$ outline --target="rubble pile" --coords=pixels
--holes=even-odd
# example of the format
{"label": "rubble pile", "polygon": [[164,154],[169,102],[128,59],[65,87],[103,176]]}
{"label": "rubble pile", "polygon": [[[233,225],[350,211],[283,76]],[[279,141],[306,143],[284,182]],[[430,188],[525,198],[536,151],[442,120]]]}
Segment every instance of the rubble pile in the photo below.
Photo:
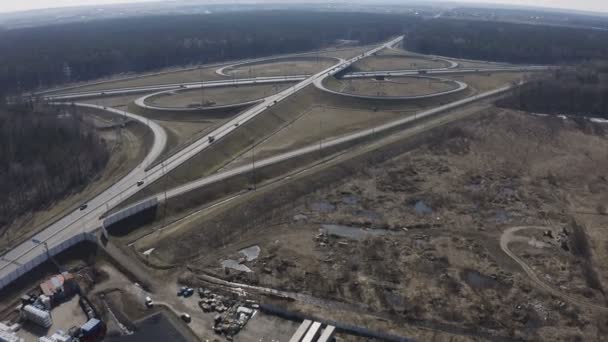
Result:
{"label": "rubble pile", "polygon": [[198,291],[200,298],[199,305],[204,312],[216,312],[214,320],[213,328],[216,334],[225,335],[228,340],[232,340],[233,336],[239,333],[244,327],[259,307],[254,301],[248,300],[244,301],[214,293],[207,289],[199,288]]}

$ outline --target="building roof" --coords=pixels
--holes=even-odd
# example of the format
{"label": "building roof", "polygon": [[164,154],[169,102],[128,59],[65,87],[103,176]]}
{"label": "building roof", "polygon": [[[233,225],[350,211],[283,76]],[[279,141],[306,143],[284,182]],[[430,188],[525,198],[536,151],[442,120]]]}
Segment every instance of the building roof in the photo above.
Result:
{"label": "building roof", "polygon": [[92,318],[84,324],[81,328],[82,330],[87,332],[90,331],[94,329],[100,324],[100,320],[95,318]]}
{"label": "building roof", "polygon": [[63,287],[66,282],[73,280],[73,275],[67,272],[63,272],[62,274],[55,275],[39,285],[44,295],[51,297],[58,292],[63,291]]}

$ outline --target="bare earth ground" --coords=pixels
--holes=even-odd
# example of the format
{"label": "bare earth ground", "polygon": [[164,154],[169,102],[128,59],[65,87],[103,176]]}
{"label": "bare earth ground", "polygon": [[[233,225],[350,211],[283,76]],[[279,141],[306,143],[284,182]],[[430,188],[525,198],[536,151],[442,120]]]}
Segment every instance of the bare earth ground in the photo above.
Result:
{"label": "bare earth ground", "polygon": [[200,107],[202,100],[205,106],[216,106],[241,103],[263,98],[277,93],[293,85],[293,83],[277,83],[275,84],[267,84],[223,87],[203,89],[205,90],[197,89],[175,92],[149,98],[149,103],[161,107]]}
{"label": "bare earth ground", "polygon": [[[89,198],[93,197],[114,183],[125,175],[139,163],[145,156],[153,138],[150,131],[144,126],[138,123],[130,122],[125,129],[114,128],[101,130],[100,134],[106,141],[110,150],[110,158],[107,165],[101,173],[85,187],[76,191],[67,197],[50,204],[47,209],[26,215],[17,220],[4,230],[4,234],[0,240],[0,249],[4,249],[14,244],[58,219],[68,211],[74,210]],[[101,126],[115,123],[122,119],[112,115],[95,112],[95,125]]]}
{"label": "bare earth ground", "polygon": [[354,95],[375,96],[388,96],[392,97],[405,96],[413,96],[431,94],[454,89],[458,86],[453,83],[436,80],[411,77],[397,77],[384,80],[376,80],[372,78],[352,79],[336,80],[339,82],[332,82],[328,83],[328,88],[336,91]]}
{"label": "bare earth ground", "polygon": [[[473,339],[491,340],[600,341],[608,331],[605,314],[549,294],[530,279],[513,259],[500,250],[499,239],[507,228],[525,225],[545,225],[571,231],[567,243],[569,249],[512,244],[512,250],[533,265],[542,279],[566,277],[568,283],[546,280],[567,294],[605,306],[604,285],[608,275],[604,261],[608,248],[603,225],[607,222],[598,203],[605,203],[608,140],[602,127],[499,109],[439,130],[421,147],[378,165],[363,165],[357,175],[287,205],[282,215],[246,232],[220,249],[207,251],[191,261],[190,266],[229,279],[308,294],[326,301],[321,307],[295,302],[292,308],[411,337],[429,336],[411,329],[415,327],[448,332]],[[258,244],[262,251],[257,261],[244,263],[255,272],[246,275],[221,271],[220,260],[237,255],[238,249]],[[340,225],[337,233],[317,235],[324,224]],[[178,246],[197,245],[193,240]],[[376,321],[366,314],[383,318]],[[346,303],[348,310],[339,310]]]}
{"label": "bare earth ground", "polygon": [[353,68],[359,71],[379,71],[402,70],[409,70],[439,68],[447,67],[448,65],[446,62],[438,60],[434,60],[427,58],[408,56],[395,54],[391,55],[382,55],[369,57],[354,63]]}
{"label": "bare earth ground", "polygon": [[225,69],[226,73],[238,78],[244,78],[268,76],[301,75],[311,75],[320,71],[328,68],[337,63],[337,61],[323,58],[317,60],[313,57],[301,57],[299,58],[295,57],[289,60],[271,61],[257,64],[238,66],[232,69]]}

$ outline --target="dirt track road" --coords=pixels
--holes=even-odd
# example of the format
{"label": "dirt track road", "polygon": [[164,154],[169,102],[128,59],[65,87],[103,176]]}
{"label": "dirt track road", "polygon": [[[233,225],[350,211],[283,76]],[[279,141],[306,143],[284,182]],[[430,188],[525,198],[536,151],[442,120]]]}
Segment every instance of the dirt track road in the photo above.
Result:
{"label": "dirt track road", "polygon": [[551,227],[541,226],[514,226],[504,231],[500,238],[500,247],[506,254],[516,262],[517,262],[533,283],[536,286],[540,289],[548,292],[553,295],[562,299],[572,304],[587,308],[595,311],[598,310],[608,312],[608,307],[598,305],[572,297],[556,289],[544,282],[535,274],[533,269],[508,248],[509,243],[514,242],[522,242],[527,243],[528,239],[521,236],[517,236],[515,233],[521,230],[528,229],[548,230]]}

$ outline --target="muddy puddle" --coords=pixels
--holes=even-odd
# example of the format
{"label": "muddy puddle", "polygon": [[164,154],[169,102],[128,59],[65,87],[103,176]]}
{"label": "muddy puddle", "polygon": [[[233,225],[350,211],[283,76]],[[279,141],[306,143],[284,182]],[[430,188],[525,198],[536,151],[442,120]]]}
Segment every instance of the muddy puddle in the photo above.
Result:
{"label": "muddy puddle", "polygon": [[352,195],[347,195],[342,197],[342,203],[348,205],[355,205],[359,203],[360,202],[360,198],[358,196]]}
{"label": "muddy puddle", "polygon": [[258,257],[260,253],[261,249],[259,246],[255,245],[240,250],[239,253],[245,256],[247,262],[248,261],[252,261],[258,258]]}
{"label": "muddy puddle", "polygon": [[506,223],[510,220],[510,216],[509,213],[503,210],[497,210],[495,217],[497,223]]}
{"label": "muddy puddle", "polygon": [[322,233],[327,234],[333,236],[356,240],[361,240],[370,237],[376,236],[380,236],[392,234],[397,234],[397,232],[387,230],[383,229],[368,229],[357,227],[340,225],[328,224],[323,224],[319,231]]}
{"label": "muddy puddle", "polygon": [[466,269],[461,274],[461,279],[471,287],[471,288],[480,290],[500,287],[501,284],[495,279],[489,276],[482,274],[474,270],[470,270]]}
{"label": "muddy puddle", "polygon": [[336,210],[336,206],[328,202],[324,201],[318,201],[320,202],[315,202],[310,204],[309,206],[312,211],[322,213],[328,213],[332,212]]}
{"label": "muddy puddle", "polygon": [[417,201],[414,206],[414,209],[416,213],[420,215],[431,214],[433,211],[425,202],[421,201]]}
{"label": "muddy puddle", "polygon": [[227,268],[248,273],[253,271],[250,268],[245,265],[239,263],[239,261],[238,261],[230,259],[220,262],[223,268]]}
{"label": "muddy puddle", "polygon": [[245,258],[240,260],[231,259],[223,260],[221,263],[222,267],[244,272],[253,272],[250,268],[243,264],[243,262],[248,262],[256,260],[259,256],[261,249],[258,245],[254,245],[240,250],[237,252]]}

